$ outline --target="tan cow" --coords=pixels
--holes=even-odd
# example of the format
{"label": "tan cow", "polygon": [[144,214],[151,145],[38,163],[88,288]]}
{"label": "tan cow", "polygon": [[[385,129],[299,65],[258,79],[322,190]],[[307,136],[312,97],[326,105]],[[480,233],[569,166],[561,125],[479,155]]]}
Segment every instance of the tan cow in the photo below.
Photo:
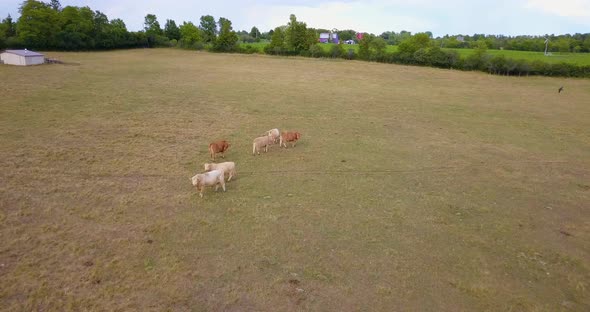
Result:
{"label": "tan cow", "polygon": [[196,188],[199,193],[201,198],[203,197],[204,186],[211,186],[215,185],[215,190],[216,192],[220,184],[222,187],[224,192],[226,191],[224,177],[224,172],[221,170],[214,170],[200,174],[197,174],[190,179],[192,183]]}
{"label": "tan cow", "polygon": [[265,148],[265,152],[269,151],[268,150],[268,146],[272,144],[272,138],[269,136],[262,136],[264,137],[259,137],[254,139],[253,144],[253,155],[256,155],[256,153],[260,154],[260,150],[263,146]]}
{"label": "tan cow", "polygon": [[204,166],[204,171],[220,170],[224,171],[224,174],[228,174],[229,176],[227,180],[228,183],[232,178],[232,177],[236,175],[235,163],[233,162],[225,162],[221,163],[205,163]]}

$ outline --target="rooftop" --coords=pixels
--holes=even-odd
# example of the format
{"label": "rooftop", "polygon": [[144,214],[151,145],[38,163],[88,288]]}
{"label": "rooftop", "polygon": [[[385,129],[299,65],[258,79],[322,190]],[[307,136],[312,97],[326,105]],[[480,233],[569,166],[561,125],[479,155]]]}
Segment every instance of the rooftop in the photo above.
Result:
{"label": "rooftop", "polygon": [[37,52],[25,49],[23,50],[5,50],[6,53],[10,53],[15,54],[21,56],[26,56],[24,57],[31,56],[44,56],[44,55]]}

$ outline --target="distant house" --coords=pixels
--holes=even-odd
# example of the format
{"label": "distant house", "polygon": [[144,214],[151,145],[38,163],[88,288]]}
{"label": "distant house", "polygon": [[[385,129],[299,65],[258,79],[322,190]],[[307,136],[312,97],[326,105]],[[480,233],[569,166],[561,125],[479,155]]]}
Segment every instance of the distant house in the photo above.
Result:
{"label": "distant house", "polygon": [[464,42],[465,40],[464,41],[464,36],[460,35],[458,36],[456,36],[456,40],[460,42]]}
{"label": "distant house", "polygon": [[43,54],[25,49],[23,50],[6,50],[0,54],[0,62],[6,64],[24,66],[43,64],[45,60],[45,58]]}
{"label": "distant house", "polygon": [[338,34],[336,33],[320,33],[319,42],[322,43],[337,43],[338,45],[339,41]]}

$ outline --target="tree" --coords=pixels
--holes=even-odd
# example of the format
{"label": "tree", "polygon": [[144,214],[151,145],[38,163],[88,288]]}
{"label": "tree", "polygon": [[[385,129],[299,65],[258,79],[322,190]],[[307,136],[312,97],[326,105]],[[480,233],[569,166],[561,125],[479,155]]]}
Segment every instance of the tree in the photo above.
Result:
{"label": "tree", "polygon": [[373,37],[372,35],[368,34],[364,34],[362,38],[359,42],[358,57],[362,60],[369,60],[370,58],[370,42],[372,41]]}
{"label": "tree", "polygon": [[556,41],[555,46],[556,46],[558,51],[561,52],[570,52],[570,50],[571,40],[568,38],[561,38]]}
{"label": "tree", "polygon": [[295,14],[290,14],[290,21],[285,29],[285,33],[284,42],[287,49],[295,53],[301,53],[309,50],[310,46],[316,42],[315,31],[312,30],[308,31],[306,23],[301,22],[297,21]]}
{"label": "tree", "polygon": [[467,69],[480,70],[484,70],[489,60],[489,56],[487,53],[487,45],[485,41],[480,39],[478,42],[477,47],[475,48],[473,53],[466,58],[465,62]]}
{"label": "tree", "polygon": [[249,34],[252,37],[256,39],[260,39],[261,34],[258,28],[254,26],[251,30]]}
{"label": "tree", "polygon": [[34,0],[24,1],[19,9],[21,15],[16,25],[17,34],[24,44],[30,48],[37,48],[41,49],[46,48],[52,48],[56,46],[56,38],[59,31],[59,19],[58,12],[54,10],[48,5],[42,2]]}
{"label": "tree", "polygon": [[404,40],[400,43],[398,51],[401,53],[405,53],[412,54],[418,50],[422,48],[426,48],[431,46],[431,40],[428,34],[424,33],[418,33],[413,36],[408,38]]}
{"label": "tree", "polygon": [[59,0],[51,0],[49,5],[52,9],[56,11],[60,11],[62,8],[60,3]]}
{"label": "tree", "polygon": [[381,37],[377,37],[371,34],[365,34],[359,42],[359,49],[358,54],[360,59],[367,60],[380,60],[382,61],[385,57],[385,52],[387,44],[385,40]]}
{"label": "tree", "polygon": [[236,33],[232,28],[232,24],[230,20],[222,17],[219,17],[219,35],[213,44],[213,50],[215,51],[228,52],[235,51],[237,46],[238,37]]}
{"label": "tree", "polygon": [[114,19],[110,21],[108,29],[108,37],[113,41],[113,47],[130,47],[135,45],[131,40],[131,36],[126,27],[125,23],[120,19]]}
{"label": "tree", "polygon": [[0,25],[0,36],[4,35],[5,39],[6,38],[12,37],[16,35],[16,30],[15,25],[10,14],[8,14],[8,16],[4,19]]}
{"label": "tree", "polygon": [[181,36],[180,31],[176,24],[174,20],[168,19],[167,20],[164,29],[164,34],[167,38],[172,39],[180,40]]}
{"label": "tree", "polygon": [[94,40],[93,36],[94,26],[94,13],[90,8],[86,7],[81,8],[72,6],[67,6],[58,13],[59,17],[59,26],[60,30],[57,36],[57,46],[62,49],[71,50],[94,48]]}
{"label": "tree", "polygon": [[264,49],[265,53],[272,54],[282,54],[286,52],[285,41],[284,26],[282,27],[277,27],[273,30],[270,31],[272,31],[271,40],[270,44],[264,47]]}
{"label": "tree", "polygon": [[200,29],[201,29],[203,33],[203,37],[205,42],[208,43],[214,42],[216,40],[217,30],[217,25],[213,16],[209,15],[204,15],[206,16],[201,16],[200,21]]}
{"label": "tree", "polygon": [[203,37],[202,30],[200,29],[191,22],[183,22],[183,24],[179,27],[179,31],[181,36],[180,43],[181,41],[181,47],[186,48],[199,48],[198,43],[201,43],[203,41]]}
{"label": "tree", "polygon": [[163,32],[157,19],[156,15],[152,14],[147,14],[144,19],[144,30],[146,35],[148,47],[152,47],[162,43],[160,37],[163,36]]}
{"label": "tree", "polygon": [[116,47],[113,38],[111,38],[110,33],[111,24],[110,24],[107,16],[103,13],[99,11],[94,11],[94,25],[93,32],[94,44],[96,48],[103,49],[111,49]]}
{"label": "tree", "polygon": [[339,38],[343,41],[352,40],[356,40],[356,34],[357,32],[353,30],[339,30],[337,33]]}
{"label": "tree", "polygon": [[144,29],[147,36],[149,36],[162,35],[163,33],[159,23],[155,14],[147,14],[144,19]]}

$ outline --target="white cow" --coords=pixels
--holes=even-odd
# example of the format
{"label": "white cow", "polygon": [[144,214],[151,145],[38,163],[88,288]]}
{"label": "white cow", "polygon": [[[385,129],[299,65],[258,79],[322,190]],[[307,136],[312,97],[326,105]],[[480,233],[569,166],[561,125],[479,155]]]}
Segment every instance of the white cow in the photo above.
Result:
{"label": "white cow", "polygon": [[272,137],[273,143],[276,143],[278,138],[279,138],[280,134],[279,129],[275,128],[265,132],[265,135]]}

